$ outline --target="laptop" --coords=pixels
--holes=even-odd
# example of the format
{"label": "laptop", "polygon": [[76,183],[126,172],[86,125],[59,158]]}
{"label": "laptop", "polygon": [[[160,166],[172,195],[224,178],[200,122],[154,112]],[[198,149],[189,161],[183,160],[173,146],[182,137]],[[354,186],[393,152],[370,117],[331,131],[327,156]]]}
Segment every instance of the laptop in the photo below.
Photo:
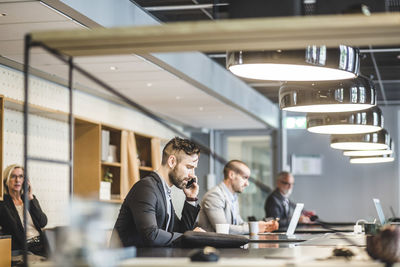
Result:
{"label": "laptop", "polygon": [[288,227],[286,232],[284,233],[263,233],[259,234],[259,239],[256,241],[261,242],[299,242],[308,240],[303,237],[304,235],[301,236],[301,237],[294,234],[301,215],[304,204],[302,203],[297,203],[292,216]]}
{"label": "laptop", "polygon": [[373,200],[378,216],[381,226],[382,225],[386,224],[386,220],[383,212],[381,204],[379,199],[375,198],[373,198]]}

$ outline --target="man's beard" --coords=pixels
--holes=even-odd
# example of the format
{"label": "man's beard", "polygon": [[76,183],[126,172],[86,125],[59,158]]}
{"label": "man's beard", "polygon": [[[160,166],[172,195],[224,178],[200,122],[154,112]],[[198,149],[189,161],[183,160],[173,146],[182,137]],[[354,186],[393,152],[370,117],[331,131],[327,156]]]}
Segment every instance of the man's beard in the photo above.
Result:
{"label": "man's beard", "polygon": [[180,189],[182,189],[184,187],[183,180],[179,180],[176,170],[176,168],[173,169],[173,170],[168,173],[169,178],[173,185]]}
{"label": "man's beard", "polygon": [[290,189],[286,191],[283,195],[284,197],[288,198],[292,193],[293,189]]}

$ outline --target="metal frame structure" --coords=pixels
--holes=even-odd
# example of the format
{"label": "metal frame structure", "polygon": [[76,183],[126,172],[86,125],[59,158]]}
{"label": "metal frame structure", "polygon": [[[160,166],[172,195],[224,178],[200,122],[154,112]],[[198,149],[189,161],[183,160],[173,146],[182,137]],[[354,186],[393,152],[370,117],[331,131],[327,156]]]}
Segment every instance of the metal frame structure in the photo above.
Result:
{"label": "metal frame structure", "polygon": [[[68,165],[70,173],[69,178],[69,185],[70,197],[73,197],[73,152],[74,128],[73,105],[73,70],[77,71],[103,88],[108,91],[119,97],[120,99],[152,119],[156,121],[179,136],[190,139],[198,145],[202,151],[222,164],[226,164],[227,160],[221,156],[215,153],[208,147],[203,145],[199,142],[189,137],[183,132],[178,130],[163,119],[156,115],[146,108],[128,98],[110,86],[77,65],[73,61],[73,56],[67,56],[41,42],[36,41],[32,41],[31,37],[28,33],[25,37],[24,54],[24,121],[23,125],[24,141],[24,156],[25,176],[28,177],[28,161],[34,161],[52,163],[57,164]],[[33,157],[29,155],[28,146],[28,137],[29,129],[28,125],[29,111],[29,76],[30,50],[35,47],[42,48],[60,60],[68,65],[68,79],[69,101],[69,112],[68,116],[69,132],[69,161],[56,160],[38,157]],[[250,176],[248,180],[252,182],[262,190],[268,192],[272,191],[268,186]],[[25,193],[24,202],[24,230],[27,226],[27,212],[29,209],[29,202],[28,195]],[[27,258],[27,244],[25,241],[23,258],[25,265],[28,265]],[[29,186],[24,182],[24,191],[27,192]],[[24,233],[26,241],[26,230]]]}

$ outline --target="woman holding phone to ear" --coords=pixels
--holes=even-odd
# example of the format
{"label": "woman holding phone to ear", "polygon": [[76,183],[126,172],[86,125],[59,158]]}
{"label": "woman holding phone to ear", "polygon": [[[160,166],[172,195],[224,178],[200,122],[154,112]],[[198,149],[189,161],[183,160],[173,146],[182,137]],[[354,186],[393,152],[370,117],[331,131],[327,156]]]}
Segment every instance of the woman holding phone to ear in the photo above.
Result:
{"label": "woman holding phone to ear", "polygon": [[43,211],[42,211],[38,201],[32,192],[32,189],[29,182],[24,176],[24,167],[14,164],[6,167],[3,173],[4,199],[0,203],[0,224],[2,233],[8,235],[12,235],[12,250],[22,250],[24,247],[24,230],[23,215],[24,205],[23,201],[24,197],[24,182],[28,183],[29,212],[27,214],[27,241],[28,250],[34,254],[46,257],[47,255],[47,241],[44,236],[41,229],[47,224],[47,217]]}

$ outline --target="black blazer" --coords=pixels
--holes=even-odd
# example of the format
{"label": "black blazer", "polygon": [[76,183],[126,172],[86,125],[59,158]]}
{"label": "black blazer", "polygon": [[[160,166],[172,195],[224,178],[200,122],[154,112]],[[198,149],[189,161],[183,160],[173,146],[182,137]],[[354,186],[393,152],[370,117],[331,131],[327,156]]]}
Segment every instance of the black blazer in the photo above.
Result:
{"label": "black blazer", "polygon": [[[12,236],[12,250],[16,250],[23,249],[25,240],[24,239],[24,230],[23,225],[12,199],[8,194],[4,194],[4,200],[0,202],[0,219],[1,233]],[[43,238],[42,228],[47,224],[47,217],[40,207],[38,200],[34,197],[33,199],[29,201],[29,212],[32,218],[33,224]]]}
{"label": "black blazer", "polygon": [[123,246],[151,247],[162,246],[169,246],[186,231],[194,228],[196,218],[200,209],[199,205],[193,206],[186,202],[183,207],[181,221],[176,215],[172,205],[172,218],[167,231],[165,229],[167,222],[167,208],[166,199],[162,182],[157,173],[153,172],[141,179],[131,188],[124,201],[121,207],[113,232],[112,240],[116,240],[116,233],[118,234]]}
{"label": "black blazer", "polygon": [[284,228],[288,226],[295,207],[296,206],[293,202],[289,201],[289,210],[290,211],[286,212],[283,204],[284,198],[280,192],[279,193],[279,189],[275,189],[268,197],[266,200],[264,207],[266,215],[266,217],[271,217],[280,218],[279,223],[279,228]]}

